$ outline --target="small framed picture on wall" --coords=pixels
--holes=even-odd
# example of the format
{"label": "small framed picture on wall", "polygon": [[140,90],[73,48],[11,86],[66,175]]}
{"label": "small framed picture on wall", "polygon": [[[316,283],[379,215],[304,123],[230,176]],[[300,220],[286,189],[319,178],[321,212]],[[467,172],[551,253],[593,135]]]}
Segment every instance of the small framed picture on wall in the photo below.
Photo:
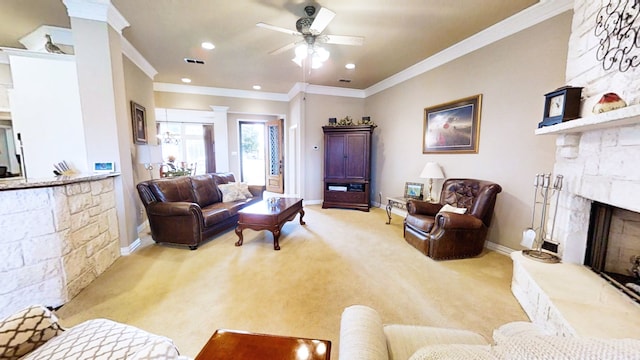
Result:
{"label": "small framed picture on wall", "polygon": [[133,101],[131,101],[131,114],[132,118],[133,138],[135,144],[147,144],[148,142],[146,130],[146,111],[144,107],[140,105]]}

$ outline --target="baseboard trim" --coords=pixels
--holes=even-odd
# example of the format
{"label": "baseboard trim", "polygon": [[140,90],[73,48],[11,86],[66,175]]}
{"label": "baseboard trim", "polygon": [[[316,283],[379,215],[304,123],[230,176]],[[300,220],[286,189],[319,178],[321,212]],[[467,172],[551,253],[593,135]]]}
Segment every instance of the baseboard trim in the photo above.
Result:
{"label": "baseboard trim", "polygon": [[[142,244],[142,241],[139,236],[136,240],[127,247],[121,247],[120,250],[121,256],[127,256],[131,254],[137,250]],[[139,234],[146,230],[149,226],[148,219],[141,224],[137,226],[137,233]]]}
{"label": "baseboard trim", "polygon": [[142,242],[140,238],[137,238],[136,240],[127,247],[121,247],[120,250],[121,256],[126,256],[130,255],[141,246]]}
{"label": "baseboard trim", "polygon": [[504,255],[508,257],[511,253],[517,251],[502,245],[489,241],[485,242],[485,247],[488,249]]}

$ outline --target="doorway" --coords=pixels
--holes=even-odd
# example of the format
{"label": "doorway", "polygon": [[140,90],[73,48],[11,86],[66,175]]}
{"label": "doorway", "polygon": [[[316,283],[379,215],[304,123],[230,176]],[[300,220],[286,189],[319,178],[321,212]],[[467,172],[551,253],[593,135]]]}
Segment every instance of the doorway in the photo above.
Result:
{"label": "doorway", "polygon": [[282,129],[283,119],[263,122],[239,121],[239,133],[241,172],[241,181],[257,185],[265,185],[267,191],[281,194],[284,193],[284,165],[283,134]]}
{"label": "doorway", "polygon": [[255,122],[239,121],[240,152],[241,172],[241,181],[254,185],[265,185],[266,174],[265,169],[265,122]]}

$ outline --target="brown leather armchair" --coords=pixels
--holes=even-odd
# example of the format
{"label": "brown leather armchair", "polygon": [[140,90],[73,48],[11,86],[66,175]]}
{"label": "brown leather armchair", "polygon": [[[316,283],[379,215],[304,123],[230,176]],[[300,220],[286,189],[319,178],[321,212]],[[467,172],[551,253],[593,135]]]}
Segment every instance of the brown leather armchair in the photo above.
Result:
{"label": "brown leather armchair", "polygon": [[[409,200],[407,207],[408,214],[404,222],[404,237],[407,242],[426,255],[436,260],[440,260],[473,257],[478,255],[482,252],[492,216],[497,195],[502,189],[500,185],[487,181],[472,179],[447,179],[443,185],[439,203],[432,203],[416,200]],[[438,212],[446,204],[459,208],[467,208],[466,213],[462,214],[451,212]]]}

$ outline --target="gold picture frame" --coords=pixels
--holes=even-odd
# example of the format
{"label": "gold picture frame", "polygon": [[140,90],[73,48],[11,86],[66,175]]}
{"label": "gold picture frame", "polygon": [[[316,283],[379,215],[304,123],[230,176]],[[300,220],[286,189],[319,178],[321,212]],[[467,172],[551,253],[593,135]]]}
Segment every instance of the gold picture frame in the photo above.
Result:
{"label": "gold picture frame", "polygon": [[423,154],[438,153],[478,153],[482,93],[473,96],[438,105],[424,109]]}

